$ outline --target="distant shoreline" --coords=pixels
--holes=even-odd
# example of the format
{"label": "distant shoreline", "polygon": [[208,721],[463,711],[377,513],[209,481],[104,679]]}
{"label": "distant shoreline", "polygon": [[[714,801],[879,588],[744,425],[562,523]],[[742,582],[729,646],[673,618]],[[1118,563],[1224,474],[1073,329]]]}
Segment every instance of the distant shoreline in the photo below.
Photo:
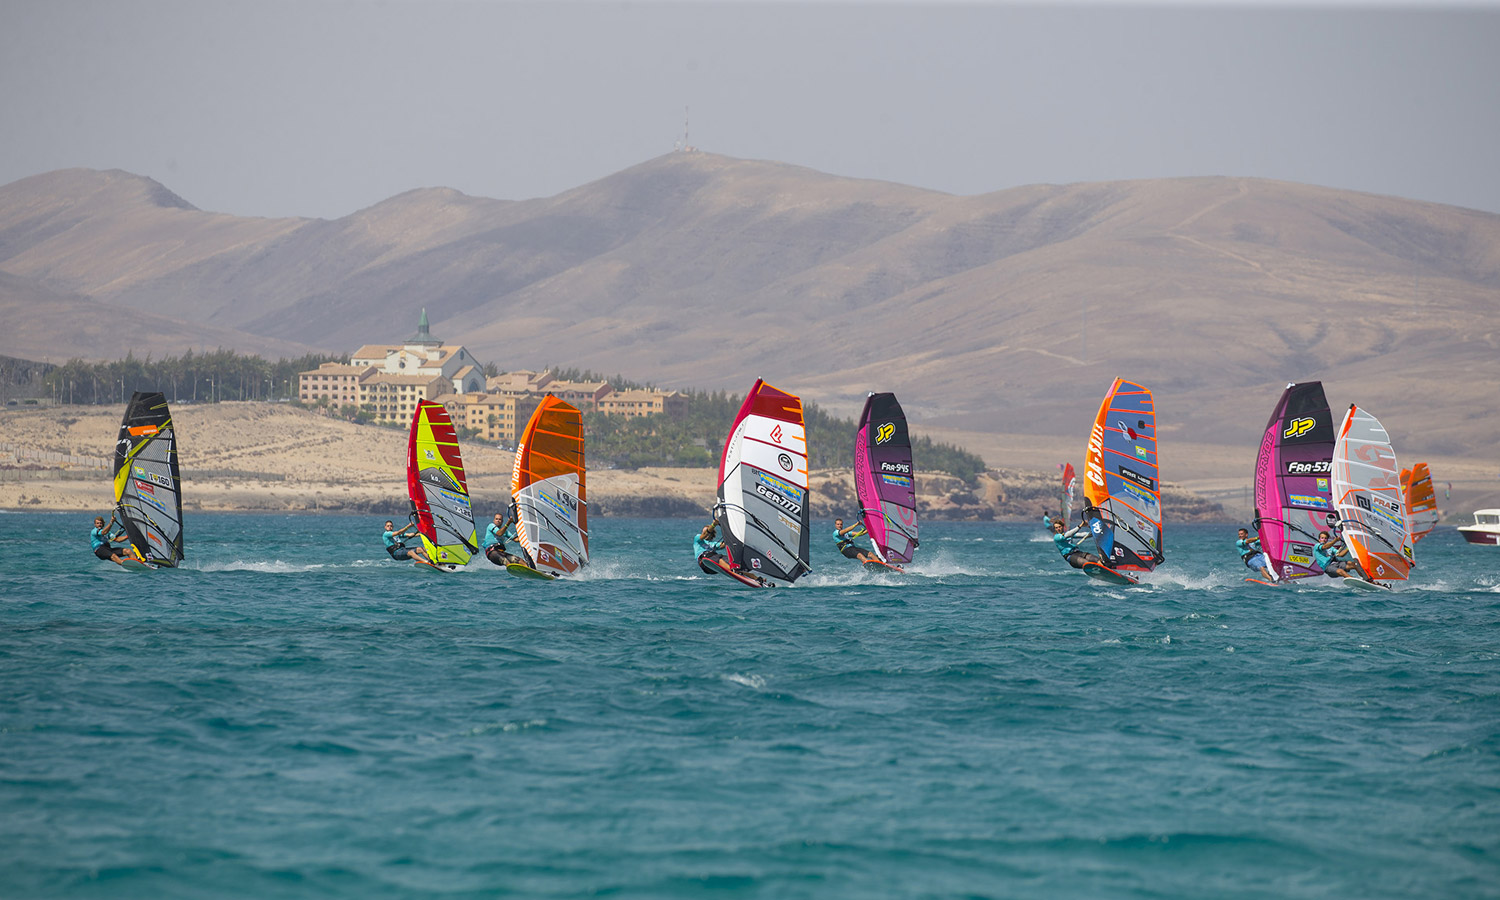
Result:
{"label": "distant shoreline", "polygon": [[[406,434],[399,430],[364,426],[275,403],[193,404],[175,410],[183,469],[185,513],[212,512],[373,516],[405,519],[408,504],[405,494]],[[71,406],[60,416],[53,410],[2,410],[0,424],[8,444],[64,459],[53,465],[31,465],[19,458],[0,473],[0,510],[99,513],[113,506],[109,473],[97,465],[118,436],[119,408]],[[939,472],[918,475],[919,511],[924,520],[1026,522],[1059,508],[1058,474],[1033,468],[999,468],[980,475],[971,483]],[[706,518],[716,499],[716,467],[597,469],[588,471],[588,498],[592,517]],[[477,519],[508,505],[514,454],[480,442],[462,448],[468,485]],[[811,514],[819,520],[858,513],[850,468],[814,471],[810,478]],[[1167,521],[1234,521],[1239,517],[1213,501],[1169,483],[1164,486]],[[66,458],[90,458],[91,468],[66,468]]]}

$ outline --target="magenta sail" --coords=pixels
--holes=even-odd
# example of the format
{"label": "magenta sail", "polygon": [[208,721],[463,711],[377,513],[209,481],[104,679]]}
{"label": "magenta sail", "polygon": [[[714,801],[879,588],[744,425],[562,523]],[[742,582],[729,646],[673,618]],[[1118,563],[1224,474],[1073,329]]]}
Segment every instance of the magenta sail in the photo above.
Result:
{"label": "magenta sail", "polygon": [[1263,550],[1275,572],[1282,578],[1297,578],[1323,574],[1312,556],[1318,532],[1326,529],[1333,506],[1330,480],[1334,445],[1334,427],[1321,382],[1288,385],[1269,420],[1260,445],[1255,472],[1255,524]]}
{"label": "magenta sail", "polygon": [[915,475],[907,424],[903,412],[893,393],[873,393],[868,396],[856,436],[854,455],[855,484],[863,522],[878,557],[886,563],[906,563],[911,561],[916,547],[918,531],[915,497]]}

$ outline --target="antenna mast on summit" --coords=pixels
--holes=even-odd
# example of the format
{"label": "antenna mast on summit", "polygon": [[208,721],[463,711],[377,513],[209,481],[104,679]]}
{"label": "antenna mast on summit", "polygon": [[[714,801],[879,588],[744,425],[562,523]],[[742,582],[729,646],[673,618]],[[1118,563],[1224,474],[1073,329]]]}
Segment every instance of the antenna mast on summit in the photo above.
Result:
{"label": "antenna mast on summit", "polygon": [[691,145],[689,139],[690,107],[684,106],[684,136],[682,141],[681,148],[685,153],[694,149]]}

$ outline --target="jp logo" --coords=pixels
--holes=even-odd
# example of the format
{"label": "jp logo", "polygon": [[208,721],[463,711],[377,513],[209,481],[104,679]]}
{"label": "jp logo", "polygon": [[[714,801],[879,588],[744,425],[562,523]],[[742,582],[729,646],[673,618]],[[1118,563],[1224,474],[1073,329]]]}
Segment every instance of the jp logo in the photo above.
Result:
{"label": "jp logo", "polygon": [[1283,434],[1283,438],[1299,437],[1305,434],[1315,426],[1315,422],[1312,418],[1305,417],[1292,420]]}
{"label": "jp logo", "polygon": [[884,443],[891,439],[894,433],[894,423],[886,423],[879,426],[877,430],[877,444]]}

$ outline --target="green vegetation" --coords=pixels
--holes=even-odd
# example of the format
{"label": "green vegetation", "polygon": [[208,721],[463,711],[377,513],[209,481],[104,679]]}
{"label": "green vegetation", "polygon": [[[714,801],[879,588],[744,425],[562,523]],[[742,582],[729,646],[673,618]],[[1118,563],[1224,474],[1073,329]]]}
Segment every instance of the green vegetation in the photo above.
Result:
{"label": "green vegetation", "polygon": [[[78,404],[114,404],[126,402],[134,391],[162,391],[170,401],[204,402],[289,399],[298,406],[298,374],[330,361],[347,362],[347,357],[315,355],[269,362],[259,357],[220,350],[210,353],[138,359],[131,355],[113,362],[89,363],[77,359],[46,371],[41,380],[59,402]],[[634,468],[648,466],[717,467],[726,435],[744,396],[722,392],[686,390],[686,412],[677,420],[663,415],[640,418],[589,412],[584,413],[589,465]],[[856,422],[829,415],[814,403],[806,402],[804,412],[813,470],[851,466]],[[913,456],[919,471],[949,473],[972,485],[986,467],[981,458],[958,447],[921,437],[913,440]],[[555,379],[578,382],[606,381],[616,390],[645,389],[652,386],[579,368],[550,368]],[[372,412],[351,402],[340,405],[321,398],[312,404],[353,422],[369,423]],[[479,434],[463,427],[460,436],[471,440]],[[384,423],[397,430],[407,427],[404,423]]]}
{"label": "green vegetation", "polygon": [[[584,413],[587,452],[591,465],[607,464],[623,468],[650,466],[717,467],[725,438],[744,396],[717,392],[685,391],[688,401],[686,415],[676,420],[663,416],[634,418],[596,413]],[[804,402],[804,415],[811,454],[810,466],[813,470],[852,466],[852,450],[858,423],[830,416],[814,403]],[[972,486],[986,467],[983,459],[956,446],[921,437],[913,440],[913,457],[919,471],[951,473]],[[594,377],[575,380],[606,380]]]}
{"label": "green vegetation", "polygon": [[608,376],[592,370],[573,367],[567,368],[547,366],[543,371],[550,371],[554,380],[586,383],[591,382],[607,382],[613,391],[652,389],[652,385],[639,383],[628,380],[619,374]]}
{"label": "green vegetation", "polygon": [[51,364],[4,356],[0,356],[0,401],[7,401],[13,398],[38,398],[51,395],[45,381],[45,374],[56,367]]}
{"label": "green vegetation", "polygon": [[46,373],[44,381],[60,403],[93,405],[124,403],[136,391],[162,391],[169,401],[216,402],[222,400],[267,400],[297,397],[299,373],[331,361],[347,361],[347,357],[311,354],[297,359],[282,359],[271,363],[259,357],[221,350],[196,355],[190,350],[179,357],[169,356],[154,361],[150,355],[141,360],[130,354],[123,360],[91,364],[77,358]]}

